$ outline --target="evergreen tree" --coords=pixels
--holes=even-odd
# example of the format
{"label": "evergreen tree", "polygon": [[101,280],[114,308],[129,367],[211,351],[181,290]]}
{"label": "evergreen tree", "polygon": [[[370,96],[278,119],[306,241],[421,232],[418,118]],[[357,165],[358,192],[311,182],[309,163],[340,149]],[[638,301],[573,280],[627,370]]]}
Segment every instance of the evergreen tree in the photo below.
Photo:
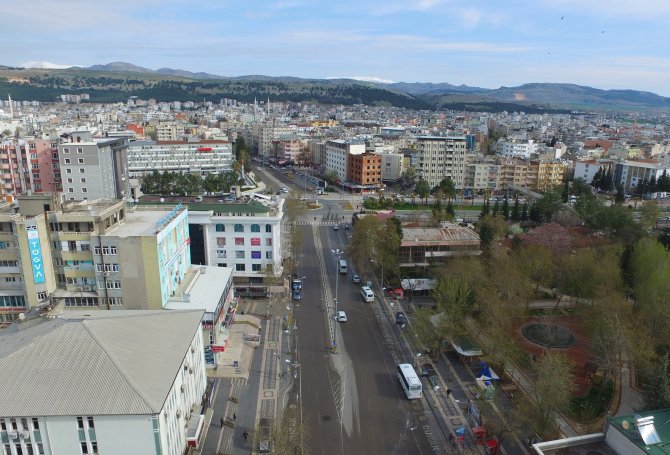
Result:
{"label": "evergreen tree", "polygon": [[488,199],[485,199],[480,213],[480,218],[482,218],[489,214],[489,206]]}
{"label": "evergreen tree", "polygon": [[617,185],[616,190],[617,188],[617,191],[615,197],[615,203],[620,204],[622,204],[625,200],[625,196],[622,185]]}
{"label": "evergreen tree", "polygon": [[603,173],[602,168],[599,168],[592,179],[591,184],[592,187],[596,189],[600,189],[602,184]]}
{"label": "evergreen tree", "polygon": [[497,199],[493,207],[492,214],[494,217],[498,215],[500,212],[500,205],[498,200]]}
{"label": "evergreen tree", "polygon": [[653,193],[657,191],[657,182],[655,174],[654,176],[653,174],[649,180],[647,192],[649,193]]}
{"label": "evergreen tree", "polygon": [[510,211],[509,202],[507,197],[503,200],[502,209],[502,214],[505,220],[509,220],[510,218]]}
{"label": "evergreen tree", "polygon": [[670,191],[670,180],[667,174],[667,170],[664,170],[662,174],[657,181],[657,191],[661,191],[666,192]]}
{"label": "evergreen tree", "polygon": [[527,202],[524,202],[521,213],[521,218],[520,216],[521,221],[525,221],[528,220],[528,207]]}
{"label": "evergreen tree", "polygon": [[664,353],[657,361],[654,370],[643,387],[644,409],[649,410],[655,410],[670,407],[670,379],[668,373],[668,363],[669,365],[668,353]]}
{"label": "evergreen tree", "polygon": [[567,203],[569,199],[569,181],[565,181],[564,184],[561,195],[563,203]]}
{"label": "evergreen tree", "polygon": [[601,190],[609,192],[613,191],[614,187],[614,183],[612,169],[611,167],[608,167],[603,180]]}
{"label": "evergreen tree", "polygon": [[450,214],[451,219],[454,219],[455,217],[455,211],[452,204],[451,200],[449,200],[447,204],[446,211],[449,216]]}
{"label": "evergreen tree", "polygon": [[515,200],[511,213],[511,220],[515,222],[520,220],[521,213],[520,212],[520,204],[517,196]]}

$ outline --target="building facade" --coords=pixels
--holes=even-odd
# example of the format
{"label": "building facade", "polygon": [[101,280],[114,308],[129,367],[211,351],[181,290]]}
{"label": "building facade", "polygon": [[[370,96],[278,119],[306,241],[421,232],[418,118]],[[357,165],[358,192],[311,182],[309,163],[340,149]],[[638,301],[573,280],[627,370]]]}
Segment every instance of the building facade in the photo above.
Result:
{"label": "building facade", "polygon": [[339,180],[343,181],[347,180],[348,161],[350,155],[359,155],[365,153],[365,144],[353,144],[343,140],[328,140],[325,145],[325,152],[324,173],[334,172]]}
{"label": "building facade", "polygon": [[465,181],[465,172],[467,145],[466,137],[417,136],[416,148],[418,157],[417,170],[417,177],[426,180],[429,184],[431,188],[438,185],[442,180],[448,177],[454,182],[456,188],[463,188]]}
{"label": "building facade", "polygon": [[[190,446],[196,446],[204,428],[204,412],[201,405],[207,384],[204,362],[200,311],[123,311],[119,312],[65,312],[54,318],[37,317],[14,325],[0,334],[0,375],[5,393],[0,398],[0,438],[4,455],[39,454],[136,454],[181,455]],[[86,369],[81,365],[96,365]]]}
{"label": "building facade", "polygon": [[228,141],[211,140],[197,142],[169,141],[131,143],[128,149],[128,173],[130,178],[140,178],[155,171],[161,172],[188,173],[204,176],[208,174],[224,173],[232,170],[233,155],[232,146]]}
{"label": "building facade", "polygon": [[367,153],[350,155],[348,161],[347,180],[351,181],[359,185],[367,186],[369,185],[376,186],[381,183],[381,156],[377,154]]}

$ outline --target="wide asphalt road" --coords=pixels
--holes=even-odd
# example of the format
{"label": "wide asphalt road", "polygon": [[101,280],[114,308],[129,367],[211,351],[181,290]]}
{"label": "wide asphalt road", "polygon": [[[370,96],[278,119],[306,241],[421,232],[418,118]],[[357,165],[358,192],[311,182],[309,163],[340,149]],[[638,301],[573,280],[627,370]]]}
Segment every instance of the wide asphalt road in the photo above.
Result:
{"label": "wide asphalt road", "polygon": [[[330,250],[346,248],[345,239],[348,232],[342,229],[336,231],[330,226],[318,226],[315,239],[313,226],[298,226],[304,231],[300,273],[304,276],[303,298],[293,310],[298,327],[297,342],[300,351],[303,419],[306,427],[306,454],[419,454],[446,453],[443,444],[436,441],[437,428],[434,417],[424,400],[406,400],[395,373],[395,364],[373,311],[371,303],[364,303],[360,297],[360,285],[351,283],[351,272],[345,275],[337,273],[336,257]],[[329,350],[332,342],[322,289],[322,263],[325,267],[331,290],[327,295],[335,296],[335,280],[339,280],[337,290],[339,299],[338,309],[346,311],[348,319],[347,323],[330,323],[336,330],[338,353],[333,355]],[[321,246],[321,260],[316,249],[317,244]]]}

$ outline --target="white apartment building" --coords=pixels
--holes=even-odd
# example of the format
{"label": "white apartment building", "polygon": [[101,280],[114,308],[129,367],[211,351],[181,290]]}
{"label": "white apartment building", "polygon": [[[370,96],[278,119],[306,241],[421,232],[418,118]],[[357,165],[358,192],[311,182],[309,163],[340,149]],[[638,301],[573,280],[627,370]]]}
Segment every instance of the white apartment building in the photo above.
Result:
{"label": "white apartment building", "polygon": [[0,334],[0,378],[4,393],[0,395],[0,451],[7,455],[44,454],[55,455],[90,454],[133,454],[182,455],[189,446],[195,446],[204,428],[204,412],[201,405],[207,382],[205,373],[201,322],[203,311],[120,311],[108,312],[63,312],[55,318],[36,316],[14,324]]}
{"label": "white apartment building", "polygon": [[537,151],[537,144],[532,140],[510,141],[502,140],[497,144],[498,150],[498,155],[504,157],[514,157],[530,159],[531,155]]}
{"label": "white apartment building", "polygon": [[431,188],[438,185],[445,178],[450,177],[454,183],[456,188],[463,188],[465,180],[465,170],[467,147],[466,137],[462,136],[453,137],[447,136],[418,136],[416,140],[417,160],[417,177],[427,180]]}
{"label": "white apartment building", "polygon": [[343,181],[347,180],[347,173],[348,159],[349,155],[357,155],[365,153],[365,143],[353,144],[343,140],[328,140],[325,145],[325,154],[324,173],[328,173],[334,171],[337,175],[339,180]]}
{"label": "white apartment building", "polygon": [[381,154],[381,180],[384,182],[392,182],[398,180],[402,175],[404,171],[404,155],[397,153],[393,153],[385,152]]}
{"label": "white apartment building", "polygon": [[202,176],[212,173],[222,173],[232,170],[233,155],[231,142],[222,140],[206,140],[197,142],[174,141],[142,142],[132,142],[128,149],[128,173],[130,178],[140,178],[155,171],[162,172],[173,172],[198,174]]}

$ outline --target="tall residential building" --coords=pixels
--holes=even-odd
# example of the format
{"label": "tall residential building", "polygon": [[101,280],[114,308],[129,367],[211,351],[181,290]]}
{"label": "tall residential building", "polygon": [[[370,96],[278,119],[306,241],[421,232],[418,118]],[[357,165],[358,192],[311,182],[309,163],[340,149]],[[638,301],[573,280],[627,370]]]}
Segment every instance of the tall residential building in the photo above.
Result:
{"label": "tall residential building", "polygon": [[418,157],[417,172],[417,177],[428,181],[431,187],[437,186],[443,179],[449,177],[454,183],[456,188],[463,188],[465,180],[465,170],[467,146],[466,137],[418,136],[416,144]]}
{"label": "tall residential building", "polygon": [[352,155],[349,156],[347,173],[347,180],[365,189],[372,189],[377,187],[381,182],[381,155],[370,153],[362,153],[364,154]]}
{"label": "tall residential building", "polygon": [[7,323],[17,319],[18,314],[49,302],[62,302],[66,308],[79,307],[109,309],[163,309],[170,297],[176,293],[190,265],[190,240],[188,234],[188,210],[178,205],[167,212],[163,206],[159,210],[129,211],[122,200],[104,201],[63,202],[59,195],[45,194],[19,197],[19,213],[15,212],[10,204],[0,207],[0,290],[4,296],[0,300],[0,322]]}
{"label": "tall residential building", "polygon": [[530,159],[531,155],[537,151],[537,144],[532,140],[522,140],[518,141],[514,140],[501,140],[497,145],[498,150],[497,154],[503,157],[510,158],[521,158]]}
{"label": "tall residential building", "polygon": [[495,162],[481,161],[476,161],[474,162],[468,162],[466,166],[466,170],[465,187],[474,189],[475,190],[497,190],[500,186],[500,177],[501,165]]}
{"label": "tall residential building", "polygon": [[0,377],[4,393],[0,394],[0,438],[4,454],[141,454],[182,455],[191,446],[196,446],[205,427],[203,397],[207,388],[201,328],[202,311],[141,311],[87,312],[67,312],[57,315],[29,317],[0,333]]}
{"label": "tall residential building", "polygon": [[381,153],[381,182],[393,182],[399,179],[402,175],[405,169],[404,166],[404,156],[399,153]]}
{"label": "tall residential building", "polygon": [[342,140],[328,140],[325,145],[325,152],[324,173],[336,172],[339,181],[343,181],[347,180],[348,160],[350,155],[359,155],[365,153],[365,143],[355,144]]}
{"label": "tall residential building", "polygon": [[159,141],[181,141],[185,134],[185,129],[183,124],[179,123],[159,123],[156,127],[156,139]]}
{"label": "tall residential building", "polygon": [[127,143],[126,138],[100,139],[93,139],[89,132],[74,132],[70,135],[71,141],[59,144],[58,151],[63,191],[67,200],[89,200],[122,198],[126,194],[128,181],[126,153]]}
{"label": "tall residential building", "polygon": [[233,155],[231,142],[216,140],[205,140],[197,142],[173,141],[145,142],[134,142],[129,145],[127,155],[129,178],[140,178],[155,171],[162,172],[172,172],[197,174],[203,176],[213,173],[222,173],[232,170]]}
{"label": "tall residential building", "polygon": [[[29,192],[55,191],[59,187],[60,179],[57,157],[57,141],[30,138],[26,139],[10,140],[0,143],[0,183],[3,194],[15,196]],[[56,159],[54,164],[54,155]]]}

